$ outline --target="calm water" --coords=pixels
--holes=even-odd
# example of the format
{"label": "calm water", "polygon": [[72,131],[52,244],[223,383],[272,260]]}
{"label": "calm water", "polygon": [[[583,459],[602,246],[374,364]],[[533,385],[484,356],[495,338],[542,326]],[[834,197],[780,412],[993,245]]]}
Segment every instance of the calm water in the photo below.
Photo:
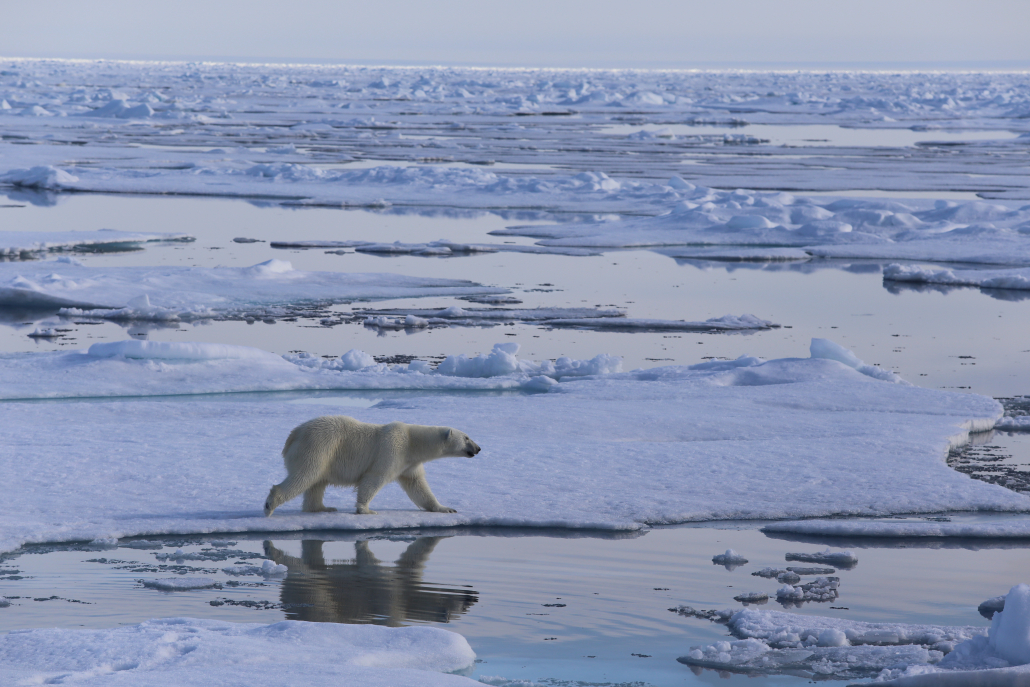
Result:
{"label": "calm water", "polygon": [[[285,618],[321,622],[372,623],[396,626],[429,623],[462,633],[481,659],[473,675],[532,680],[553,679],[603,683],[643,682],[654,685],[697,684],[719,679],[711,670],[697,676],[675,660],[694,646],[726,638],[726,627],[668,611],[682,604],[704,609],[741,607],[731,597],[749,591],[775,592],[778,582],[750,575],[764,566],[784,567],[787,552],[814,552],[828,545],[853,550],[860,560],[852,570],[839,569],[840,597],[832,602],[805,604],[794,612],[861,620],[986,626],[976,606],[1026,577],[1030,541],[995,543],[980,541],[879,541],[819,539],[797,541],[763,535],[755,522],[661,528],[633,534],[546,531],[453,530],[346,535],[325,533],[273,539],[200,537],[150,540],[164,544],[162,549],[116,548],[90,550],[88,546],[31,547],[4,558],[0,594],[18,598],[0,613],[0,629],[43,627],[108,627],[168,616],[206,617],[241,622],[271,622]],[[138,580],[168,577],[178,573],[212,577],[223,588],[166,593],[143,587]],[[227,575],[221,569],[238,563],[253,564],[267,556],[290,567],[284,578]],[[710,560],[729,547],[749,558],[749,563],[730,571]],[[176,550],[207,553],[212,560],[159,561],[155,555]],[[798,677],[763,678],[762,683],[805,683]],[[954,515],[953,520],[984,518]],[[762,608],[781,608],[774,600]]]}

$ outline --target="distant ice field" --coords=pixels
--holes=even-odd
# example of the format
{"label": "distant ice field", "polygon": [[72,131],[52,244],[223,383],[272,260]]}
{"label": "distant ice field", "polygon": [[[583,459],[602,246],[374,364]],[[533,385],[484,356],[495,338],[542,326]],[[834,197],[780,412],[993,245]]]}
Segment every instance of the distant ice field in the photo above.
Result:
{"label": "distant ice field", "polygon": [[[800,192],[870,190],[979,194],[991,198],[1028,199],[1026,73],[717,72],[477,69],[139,63],[7,59],[0,62],[0,115],[6,134],[0,146],[0,179],[13,170],[58,167],[18,178],[44,187],[116,192],[192,193],[275,198],[278,202],[508,207],[647,212],[670,195],[660,187],[672,174],[707,186]],[[860,130],[885,131],[880,140]]]}

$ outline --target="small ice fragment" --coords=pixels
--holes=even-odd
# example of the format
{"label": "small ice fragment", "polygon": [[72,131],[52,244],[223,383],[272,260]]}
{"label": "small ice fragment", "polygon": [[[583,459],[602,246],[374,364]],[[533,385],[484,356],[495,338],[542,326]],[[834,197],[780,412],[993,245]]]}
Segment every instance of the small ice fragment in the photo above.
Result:
{"label": "small ice fragment", "polygon": [[794,561],[815,563],[819,564],[832,565],[838,568],[850,569],[857,565],[858,559],[851,551],[842,551],[834,552],[827,548],[823,551],[814,553],[787,553],[785,557],[787,561]]}
{"label": "small ice fragment", "polygon": [[798,575],[831,575],[835,573],[837,569],[830,567],[806,567],[788,566],[787,570]]}
{"label": "small ice fragment", "polygon": [[206,577],[184,576],[183,577],[165,578],[161,578],[141,581],[144,587],[166,591],[180,591],[213,588],[219,584],[214,580]]}
{"label": "small ice fragment", "polygon": [[733,597],[735,601],[741,602],[746,605],[751,604],[764,604],[768,602],[770,596],[766,593],[760,592],[748,592]]}
{"label": "small ice fragment", "polygon": [[263,240],[245,237],[234,237],[233,242],[242,244],[251,243],[264,242]]}
{"label": "small ice fragment", "polygon": [[799,583],[801,578],[798,574],[788,570],[779,574],[776,579],[780,583],[793,585]]}
{"label": "small ice fragment", "polygon": [[725,566],[727,570],[732,570],[739,566],[747,564],[748,560],[736,552],[732,549],[727,549],[725,553],[714,556],[712,559],[713,564]]}
{"label": "small ice fragment", "polygon": [[765,578],[776,578],[789,570],[769,567],[766,567],[760,570],[752,572],[752,576],[757,576]]}

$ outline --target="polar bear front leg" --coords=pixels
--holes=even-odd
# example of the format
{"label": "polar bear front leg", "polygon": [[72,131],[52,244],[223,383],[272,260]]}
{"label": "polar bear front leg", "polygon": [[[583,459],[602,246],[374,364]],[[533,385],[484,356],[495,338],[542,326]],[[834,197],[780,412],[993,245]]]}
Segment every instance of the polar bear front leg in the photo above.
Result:
{"label": "polar bear front leg", "polygon": [[369,510],[369,503],[375,496],[389,481],[385,475],[377,473],[371,473],[363,476],[357,486],[356,514],[377,514],[376,511]]}
{"label": "polar bear front leg", "polygon": [[398,477],[398,481],[411,500],[419,507],[430,512],[455,513],[454,509],[446,507],[439,503],[428,484],[423,466],[420,464]]}
{"label": "polar bear front leg", "polygon": [[337,508],[327,507],[323,503],[324,492],[329,483],[322,482],[314,485],[304,492],[302,511],[307,512],[336,512]]}

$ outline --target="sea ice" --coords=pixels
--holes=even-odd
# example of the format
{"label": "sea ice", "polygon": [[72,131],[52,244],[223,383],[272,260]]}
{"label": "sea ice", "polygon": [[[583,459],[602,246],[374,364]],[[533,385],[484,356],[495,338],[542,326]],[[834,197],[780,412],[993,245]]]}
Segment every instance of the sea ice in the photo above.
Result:
{"label": "sea ice", "polygon": [[[38,257],[39,253],[85,248],[111,250],[124,250],[132,248],[138,248],[141,244],[162,241],[194,241],[192,235],[180,233],[146,233],[109,230],[94,231],[35,232],[5,230],[0,232],[0,256],[28,259]],[[83,265],[68,258],[63,263]]]}
{"label": "sea ice", "polygon": [[184,591],[200,589],[207,589],[216,587],[218,583],[212,578],[196,576],[181,576],[178,577],[143,580],[141,582],[144,587],[156,589],[164,591]]}
{"label": "sea ice", "polygon": [[[949,468],[942,459],[948,448],[966,441],[970,430],[991,428],[1003,411],[995,399],[881,381],[826,357],[763,361],[753,357],[620,372],[607,355],[588,361],[529,362],[518,359],[513,346],[503,344],[487,355],[452,358],[449,372],[484,375],[518,369],[501,377],[457,377],[378,364],[353,371],[308,370],[278,356],[170,360],[39,353],[0,357],[0,388],[33,395],[176,394],[262,388],[303,388],[305,375],[332,377],[336,388],[417,388],[411,380],[423,380],[429,388],[511,388],[530,383],[547,393],[510,395],[429,394],[347,411],[361,420],[457,426],[485,448],[477,460],[439,460],[428,468],[435,493],[458,510],[454,514],[419,512],[399,489],[389,485],[377,498],[379,515],[354,515],[342,490],[330,489],[326,502],[342,507],[339,513],[301,514],[298,503],[265,519],[260,509],[270,485],[282,480],[281,446],[291,428],[316,415],[340,413],[340,407],[261,400],[235,402],[118,400],[82,403],[4,403],[4,431],[0,435],[0,480],[20,484],[0,506],[0,552],[27,543],[178,534],[471,525],[626,529],[710,519],[778,519],[963,510],[1024,511],[1030,509],[1028,496],[970,478]],[[70,360],[94,368],[81,377]],[[840,563],[831,551],[817,562]]]}
{"label": "sea ice", "polygon": [[761,531],[769,533],[788,533],[827,536],[907,538],[935,538],[939,537],[1005,539],[1024,539],[1030,536],[1030,519],[1019,518],[997,522],[945,522],[918,520],[902,520],[876,521],[860,519],[850,520],[828,520],[818,519],[776,522],[764,525]]}
{"label": "sea ice", "polygon": [[954,286],[975,286],[980,288],[1030,290],[1030,268],[980,270],[931,268],[914,265],[891,264],[884,269],[883,280],[888,281]]}
{"label": "sea ice", "polygon": [[267,577],[285,575],[288,571],[288,565],[277,564],[270,560],[264,560],[260,566],[252,565],[239,565],[229,566],[222,569],[225,574],[237,576],[250,575],[259,575]]}
{"label": "sea ice", "polygon": [[110,629],[44,629],[13,631],[0,636],[0,664],[6,684],[39,684],[56,681],[85,685],[176,687],[184,685],[270,687],[284,684],[284,675],[297,684],[358,684],[373,687],[455,687],[480,683],[449,673],[470,667],[476,657],[463,636],[433,627],[388,628],[379,626],[285,621],[269,624],[247,624],[185,618],[166,618]]}
{"label": "sea ice", "polygon": [[824,551],[812,553],[787,553],[785,556],[787,561],[795,561],[826,564],[845,569],[850,569],[856,566],[858,561],[857,556],[850,551],[831,551],[828,547]]}
{"label": "sea ice", "polygon": [[747,564],[748,560],[732,549],[727,549],[724,553],[713,556],[712,560],[713,564],[725,566],[727,570],[731,570],[737,567]]}
{"label": "sea ice", "polygon": [[481,286],[469,281],[413,277],[395,274],[319,272],[296,271],[288,261],[274,259],[249,267],[94,267],[51,261],[0,263],[0,306],[64,309],[64,314],[116,319],[169,320],[251,315],[267,316],[336,303],[360,300],[507,293],[505,289]]}

